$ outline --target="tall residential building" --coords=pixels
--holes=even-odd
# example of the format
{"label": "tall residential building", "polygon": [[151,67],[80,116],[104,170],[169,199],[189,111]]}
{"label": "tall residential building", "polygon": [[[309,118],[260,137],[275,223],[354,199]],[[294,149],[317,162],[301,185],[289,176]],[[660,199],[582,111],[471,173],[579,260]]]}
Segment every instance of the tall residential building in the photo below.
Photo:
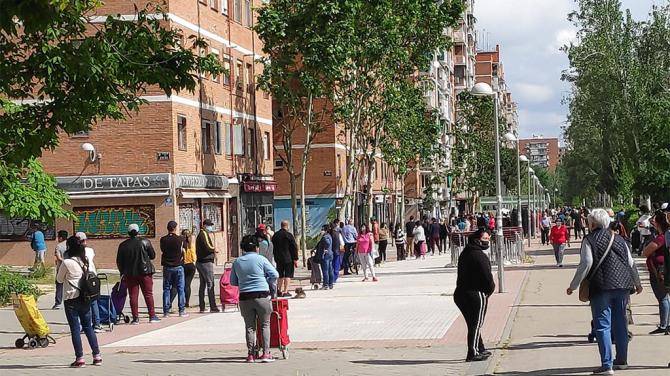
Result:
{"label": "tall residential building", "polygon": [[519,145],[521,153],[525,154],[530,161],[531,165],[546,168],[554,172],[560,160],[559,138],[545,138],[541,136],[534,136],[529,139],[521,139]]}
{"label": "tall residential building", "polygon": [[466,7],[462,18],[459,24],[454,28],[452,36],[453,44],[454,80],[456,94],[469,90],[475,85],[475,73],[477,41],[476,24],[476,19],[474,15],[474,0],[466,0]]}
{"label": "tall residential building", "polygon": [[[272,104],[268,95],[255,89],[256,78],[263,66],[256,62],[262,49],[261,42],[251,28],[255,21],[254,8],[262,6],[263,0],[201,0],[195,1],[166,0],[164,8],[169,11],[165,26],[181,30],[184,48],[193,48],[191,37],[198,36],[210,43],[207,52],[217,55],[230,74],[219,76],[199,74],[199,83],[194,94],[185,91],[168,96],[157,88],[151,88],[143,97],[148,103],[123,121],[108,120],[94,125],[89,133],[62,137],[56,151],[44,153],[42,160],[47,172],[57,177],[58,185],[68,193],[76,221],[59,220],[55,227],[47,229],[47,236],[54,240],[54,231],[85,232],[96,252],[96,264],[100,267],[114,267],[118,244],[126,238],[128,225],[139,224],[141,235],[151,240],[158,250],[158,239],[165,234],[168,221],[176,220],[181,228],[198,232],[204,218],[213,221],[218,264],[238,255],[238,234],[252,232],[258,223],[273,223],[273,193],[276,187],[273,177]],[[0,264],[30,264],[33,256],[27,238],[27,222],[0,218],[0,238],[8,241],[0,242]],[[147,1],[118,0],[104,3],[93,22],[104,22],[106,15],[117,15],[129,19],[135,17],[135,4],[142,8]],[[96,149],[95,161],[86,149]],[[54,249],[54,242],[50,242],[48,249]]]}
{"label": "tall residential building", "polygon": [[477,83],[484,82],[490,85],[498,93],[499,103],[498,101],[500,115],[506,120],[508,131],[515,132],[518,130],[518,118],[517,105],[512,99],[512,95],[506,81],[503,63],[501,59],[500,46],[496,45],[495,51],[478,51],[476,57],[476,75],[475,79]]}

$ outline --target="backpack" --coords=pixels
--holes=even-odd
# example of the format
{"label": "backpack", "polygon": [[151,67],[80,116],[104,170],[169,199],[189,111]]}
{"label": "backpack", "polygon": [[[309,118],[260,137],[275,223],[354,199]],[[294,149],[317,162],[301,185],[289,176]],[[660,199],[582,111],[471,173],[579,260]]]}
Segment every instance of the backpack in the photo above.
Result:
{"label": "backpack", "polygon": [[89,302],[98,299],[100,295],[100,280],[97,275],[93,272],[89,271],[88,266],[82,263],[77,262],[82,268],[83,273],[80,279],[78,285],[80,286],[75,286],[70,283],[73,287],[80,291],[80,296],[85,302]]}

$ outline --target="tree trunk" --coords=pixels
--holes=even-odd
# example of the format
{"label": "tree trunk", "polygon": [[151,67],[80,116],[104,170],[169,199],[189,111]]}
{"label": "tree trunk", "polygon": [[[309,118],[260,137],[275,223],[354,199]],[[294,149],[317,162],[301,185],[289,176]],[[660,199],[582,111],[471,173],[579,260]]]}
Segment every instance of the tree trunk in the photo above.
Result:
{"label": "tree trunk", "polygon": [[372,174],[376,169],[375,167],[376,165],[374,157],[374,151],[371,156],[367,158],[367,164],[368,168],[366,180],[367,190],[367,203],[366,207],[367,207],[364,219],[368,224],[372,216],[374,205],[374,197],[372,193]]}
{"label": "tree trunk", "polygon": [[297,186],[296,178],[295,174],[290,174],[290,186],[291,202],[292,224],[292,229],[295,234],[298,230],[298,223],[297,202],[297,189],[296,184]]}

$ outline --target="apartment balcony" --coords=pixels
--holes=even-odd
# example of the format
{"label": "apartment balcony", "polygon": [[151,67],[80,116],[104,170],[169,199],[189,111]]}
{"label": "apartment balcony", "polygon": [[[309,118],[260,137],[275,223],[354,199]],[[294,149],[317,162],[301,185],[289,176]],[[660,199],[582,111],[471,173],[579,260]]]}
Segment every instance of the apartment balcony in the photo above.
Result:
{"label": "apartment balcony", "polygon": [[461,44],[466,42],[466,35],[463,30],[462,28],[459,29],[454,31],[453,36],[453,42]]}
{"label": "apartment balcony", "polygon": [[466,57],[463,55],[454,55],[454,64],[457,65],[465,65],[467,64]]}

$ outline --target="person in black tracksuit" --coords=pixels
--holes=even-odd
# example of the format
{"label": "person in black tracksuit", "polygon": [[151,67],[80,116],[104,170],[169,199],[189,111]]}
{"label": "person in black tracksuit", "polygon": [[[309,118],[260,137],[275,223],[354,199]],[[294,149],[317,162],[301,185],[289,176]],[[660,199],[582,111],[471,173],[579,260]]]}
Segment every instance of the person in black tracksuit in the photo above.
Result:
{"label": "person in black tracksuit", "polygon": [[468,331],[468,347],[466,361],[481,361],[486,359],[492,354],[485,349],[480,332],[487,311],[488,299],[495,289],[495,283],[492,276],[490,262],[484,251],[489,248],[490,234],[484,229],[479,229],[469,237],[468,243],[459,257],[458,264],[457,286],[454,295],[454,301],[466,320]]}

